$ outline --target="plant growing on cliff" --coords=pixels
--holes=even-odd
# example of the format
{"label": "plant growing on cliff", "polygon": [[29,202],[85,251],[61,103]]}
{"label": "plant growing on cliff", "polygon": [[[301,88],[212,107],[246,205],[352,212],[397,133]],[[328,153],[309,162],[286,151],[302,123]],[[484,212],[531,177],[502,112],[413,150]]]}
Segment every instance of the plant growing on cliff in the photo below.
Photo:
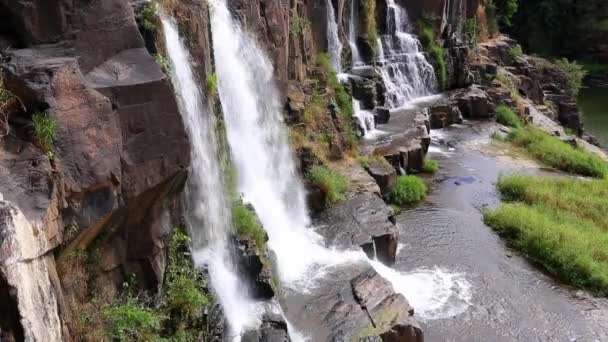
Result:
{"label": "plant growing on cliff", "polygon": [[435,36],[434,25],[434,18],[425,17],[420,19],[417,22],[418,31],[423,48],[430,56],[433,60],[436,68],[435,69],[440,89],[444,90],[447,89],[448,83],[448,70],[445,51],[443,47],[439,45]]}
{"label": "plant growing on cliff", "polygon": [[325,166],[317,165],[311,168],[307,175],[307,178],[310,183],[320,189],[325,194],[327,201],[331,204],[335,204],[345,200],[345,196],[349,186],[349,182],[347,178],[336,171],[332,170]]}
{"label": "plant growing on cliff", "polygon": [[302,34],[309,26],[310,25],[308,21],[305,17],[299,15],[294,11],[292,11],[292,15],[290,19],[290,34],[294,36],[298,36]]}
{"label": "plant growing on cliff", "polygon": [[160,66],[162,71],[166,74],[169,74],[171,71],[171,64],[168,58],[161,54],[154,54],[153,56],[158,65]]}
{"label": "plant growing on cliff", "polygon": [[214,97],[218,95],[218,81],[217,74],[214,72],[211,73],[207,75],[206,85],[207,95],[211,97]]}
{"label": "plant growing on cliff", "polygon": [[416,203],[421,201],[425,198],[427,191],[427,186],[421,178],[416,176],[399,176],[396,181],[395,184],[388,195],[389,201],[393,204],[401,206]]}
{"label": "plant growing on cliff", "polygon": [[560,70],[567,76],[568,84],[569,89],[573,96],[578,96],[583,84],[583,81],[587,73],[582,65],[574,61],[570,61],[566,58],[562,58],[554,61],[556,67]]}
{"label": "plant growing on cliff", "polygon": [[140,27],[148,31],[155,31],[156,9],[156,3],[153,1],[147,1],[136,14],[136,20]]}
{"label": "plant growing on cliff", "polygon": [[37,112],[32,116],[33,121],[36,139],[43,152],[51,157],[52,157],[53,153],[53,146],[56,134],[57,126],[56,120],[45,112]]}
{"label": "plant growing on cliff", "polygon": [[371,45],[375,52],[377,52],[378,46],[378,33],[376,19],[376,0],[361,0],[361,12],[363,15],[363,22]]}
{"label": "plant growing on cliff", "polygon": [[466,21],[466,36],[468,44],[471,49],[475,49],[476,48],[479,41],[479,29],[477,19],[477,17],[472,17]]}
{"label": "plant growing on cliff", "polygon": [[123,341],[150,341],[160,339],[159,335],[165,316],[160,315],[152,310],[145,307],[140,303],[137,298],[129,297],[126,302],[117,304],[104,308],[101,313],[105,324],[105,333],[109,339]]}
{"label": "plant growing on cliff", "polygon": [[247,236],[253,239],[262,254],[265,249],[267,240],[267,236],[256,215],[251,208],[243,204],[241,200],[240,200],[233,204],[232,213],[232,222],[237,234]]}

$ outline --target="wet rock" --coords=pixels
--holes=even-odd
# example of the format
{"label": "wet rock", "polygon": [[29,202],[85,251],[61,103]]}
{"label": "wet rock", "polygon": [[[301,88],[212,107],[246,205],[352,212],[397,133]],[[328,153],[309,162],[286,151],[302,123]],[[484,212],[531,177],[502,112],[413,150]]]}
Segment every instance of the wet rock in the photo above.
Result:
{"label": "wet rock", "polygon": [[272,282],[273,282],[272,270],[269,264],[269,259],[266,255],[267,251],[261,251],[252,238],[245,236],[241,236],[237,241],[237,257],[240,273],[243,281],[247,284],[250,291],[250,296],[255,299],[272,299],[275,294]]}
{"label": "wet rock", "polygon": [[488,118],[494,113],[494,107],[485,91],[476,86],[471,86],[464,92],[458,95],[457,99],[458,107],[464,118]]}
{"label": "wet rock", "polygon": [[394,184],[396,180],[397,174],[395,168],[386,162],[373,161],[365,168],[368,172],[374,179],[380,188],[382,194],[388,193]]}
{"label": "wet rock", "polygon": [[462,123],[463,119],[459,107],[449,104],[441,104],[429,108],[429,112],[430,122],[431,129],[439,129],[444,128],[456,123]]}
{"label": "wet rock", "polygon": [[244,342],[290,342],[291,340],[289,336],[287,324],[283,318],[279,314],[273,313],[267,311],[262,318],[262,323],[259,329],[245,332],[241,340]]}
{"label": "wet rock", "polygon": [[302,88],[298,82],[289,82],[287,90],[288,108],[289,118],[291,122],[296,122],[302,115],[305,108],[306,96]]}
{"label": "wet rock", "polygon": [[361,101],[361,109],[367,109],[372,110],[376,105],[376,83],[374,79],[359,77],[358,75],[349,77],[352,90],[352,95],[355,99]]}
{"label": "wet rock", "polygon": [[391,264],[395,261],[398,239],[398,230],[394,222],[393,209],[386,205],[379,195],[374,193],[365,192],[356,194],[341,204],[334,206],[320,213],[316,219],[319,226],[318,232],[325,238],[325,242],[329,246],[343,249],[358,245],[372,258],[376,257],[384,263]]}
{"label": "wet rock", "polygon": [[389,109],[385,107],[376,107],[374,110],[374,115],[376,124],[386,124],[389,122],[391,114]]}

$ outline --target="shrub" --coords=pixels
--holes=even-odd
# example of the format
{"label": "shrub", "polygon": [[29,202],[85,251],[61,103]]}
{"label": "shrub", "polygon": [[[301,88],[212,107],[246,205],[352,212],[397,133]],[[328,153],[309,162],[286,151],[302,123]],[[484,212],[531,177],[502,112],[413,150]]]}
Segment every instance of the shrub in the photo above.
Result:
{"label": "shrub", "polygon": [[435,63],[436,68],[435,72],[437,77],[440,89],[444,90],[447,89],[448,84],[448,71],[446,59],[446,54],[444,48],[437,43],[433,26],[433,18],[421,18],[417,24],[421,42],[424,49],[431,57]]}
{"label": "shrub", "polygon": [[554,61],[555,65],[560,70],[566,75],[568,81],[568,85],[569,89],[573,96],[578,96],[583,84],[583,80],[585,77],[587,72],[585,71],[583,66],[579,64],[575,61],[570,61],[566,58],[562,58]]}
{"label": "shrub", "polygon": [[290,19],[290,33],[295,36],[301,35],[309,26],[310,25],[306,18],[296,14],[293,14],[291,18]]}
{"label": "shrub", "polygon": [[510,108],[504,105],[499,105],[496,109],[497,121],[502,124],[509,127],[518,128],[522,128],[522,123],[520,119],[516,113]]}
{"label": "shrub", "polygon": [[44,112],[38,112],[33,115],[33,121],[36,138],[43,152],[50,156],[52,155],[53,151],[53,146],[56,134],[57,124],[54,118],[53,118]]}
{"label": "shrub", "polygon": [[513,129],[507,137],[507,140],[519,147],[525,149],[528,154],[547,165],[566,172],[599,178],[605,178],[608,174],[608,168],[606,162],[596,155],[590,152],[577,147],[574,147],[562,141],[558,137],[551,136],[537,128],[528,126],[520,129]]}
{"label": "shrub", "polygon": [[515,203],[504,204],[498,208],[484,212],[484,221],[506,238],[512,246],[523,251],[528,256],[542,265],[551,273],[577,286],[587,288],[604,295],[608,294],[608,219],[605,214],[608,209],[608,183],[604,180],[552,179],[517,175],[508,177],[503,177],[499,180],[498,187],[504,200]]}
{"label": "shrub", "polygon": [[496,18],[501,26],[506,27],[510,27],[512,24],[511,20],[517,12],[519,5],[519,0],[491,0],[491,2],[495,8]]}
{"label": "shrub", "polygon": [[509,49],[509,56],[511,60],[512,61],[513,61],[517,58],[523,56],[523,51],[521,45],[516,45],[516,46]]}
{"label": "shrub", "polygon": [[419,202],[425,198],[427,192],[427,188],[424,182],[420,177],[414,176],[400,176],[389,193],[389,199],[391,203],[398,205],[405,205]]}
{"label": "shrub", "polygon": [[466,21],[466,36],[468,43],[469,47],[473,49],[477,46],[479,39],[479,29],[477,19],[476,17],[472,17]]}
{"label": "shrub", "polygon": [[206,87],[207,92],[209,97],[214,97],[218,95],[218,82],[217,75],[214,71],[208,75],[207,74]]}
{"label": "shrub", "polygon": [[343,201],[345,198],[346,191],[348,190],[349,184],[348,179],[339,173],[324,166],[316,165],[308,172],[307,177],[311,183],[323,191],[329,203],[334,204]]}
{"label": "shrub", "polygon": [[260,251],[264,251],[267,239],[266,233],[257,218],[255,214],[251,209],[244,205],[239,201],[233,205],[232,214],[233,225],[238,234],[251,237],[256,243]]}
{"label": "shrub", "polygon": [[155,31],[156,4],[154,1],[147,1],[141,9],[136,15],[136,19],[140,27],[148,31]]}
{"label": "shrub", "polygon": [[161,54],[154,54],[154,58],[161,68],[161,69],[165,74],[169,74],[171,71],[171,65],[170,61],[166,57]]}
{"label": "shrub", "polygon": [[438,161],[430,159],[427,159],[424,161],[423,170],[424,173],[433,174],[439,169],[440,165]]}
{"label": "shrub", "polygon": [[106,334],[108,338],[122,341],[148,341],[158,339],[158,334],[161,329],[161,324],[165,317],[151,310],[144,307],[134,298],[128,298],[126,302],[113,305],[102,310],[102,314],[104,321]]}

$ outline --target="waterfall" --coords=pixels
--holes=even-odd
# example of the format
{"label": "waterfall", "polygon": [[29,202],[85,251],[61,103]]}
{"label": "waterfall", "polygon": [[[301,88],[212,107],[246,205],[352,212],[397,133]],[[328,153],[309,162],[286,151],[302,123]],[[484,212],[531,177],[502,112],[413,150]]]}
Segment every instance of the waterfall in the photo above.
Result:
{"label": "waterfall", "polygon": [[361,128],[364,138],[369,138],[373,135],[371,134],[375,129],[375,119],[374,114],[370,111],[361,109],[360,101],[358,101],[353,99],[353,115],[357,121],[358,126]]}
{"label": "waterfall", "polygon": [[326,0],[327,8],[326,6],[327,18],[327,30],[328,50],[330,57],[332,65],[336,73],[340,74],[342,71],[342,63],[341,58],[343,47],[339,37],[339,31],[334,8],[331,0]]}
{"label": "waterfall", "polygon": [[219,166],[217,142],[215,134],[215,120],[207,108],[200,86],[195,77],[191,65],[191,56],[179,36],[174,20],[162,16],[167,53],[173,69],[171,78],[176,92],[179,108],[191,142],[192,169],[186,190],[187,202],[187,220],[192,239],[192,249],[196,266],[208,268],[212,286],[218,296],[231,330],[229,334],[238,336],[248,327],[256,328],[257,318],[253,311],[253,304],[247,296],[247,290],[238,279],[230,251],[229,235],[232,229],[229,202],[226,197],[222,173]]}
{"label": "waterfall", "polygon": [[282,106],[275,82],[272,64],[254,38],[244,31],[233,19],[226,5],[226,0],[211,0],[211,27],[219,93],[221,99],[232,158],[238,177],[238,189],[243,195],[244,201],[253,205],[269,237],[268,246],[275,254],[278,271],[282,285],[296,291],[304,292],[323,277],[322,266],[366,261],[383,274],[388,275],[395,288],[413,301],[424,305],[438,293],[447,293],[451,295],[454,291],[452,282],[442,283],[423,280],[407,286],[412,279],[418,279],[418,273],[403,274],[368,259],[362,251],[338,251],[324,247],[321,238],[309,228],[310,221],[305,202],[305,192],[296,170],[286,135],[287,129],[282,118]]}
{"label": "waterfall", "polygon": [[355,0],[351,0],[350,16],[349,27],[349,44],[351,49],[352,63],[353,68],[363,63],[361,59],[359,50],[356,42],[357,38],[357,30],[358,10]]}
{"label": "waterfall", "polygon": [[411,30],[407,12],[395,3],[395,0],[387,0],[386,26],[388,30],[381,40],[382,53],[379,60],[381,67],[381,75],[386,88],[386,106],[390,108],[397,108],[416,98],[431,95],[436,87],[436,80],[433,68],[425,58],[419,40],[413,35],[407,32]]}

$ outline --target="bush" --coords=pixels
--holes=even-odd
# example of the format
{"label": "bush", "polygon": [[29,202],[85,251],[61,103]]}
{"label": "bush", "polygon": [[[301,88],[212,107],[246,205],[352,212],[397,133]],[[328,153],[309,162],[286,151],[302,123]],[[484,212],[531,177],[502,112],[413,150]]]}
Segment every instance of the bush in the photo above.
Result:
{"label": "bush", "polygon": [[499,180],[498,187],[504,200],[515,203],[504,204],[498,208],[484,213],[484,221],[506,238],[512,246],[523,251],[528,256],[542,265],[551,273],[577,286],[587,288],[603,295],[608,294],[608,217],[604,214],[608,209],[608,183],[604,180],[549,179],[518,175],[509,177],[504,177]]}
{"label": "bush", "polygon": [[245,235],[250,237],[255,240],[256,243],[261,252],[264,251],[267,239],[266,233],[265,232],[254,212],[249,208],[240,202],[238,202],[233,205],[232,214],[233,225],[239,235]]}
{"label": "bush", "polygon": [[424,161],[423,170],[424,173],[433,174],[439,169],[440,165],[438,161],[430,159],[427,159]]}
{"label": "bush", "polygon": [[476,48],[479,41],[479,29],[477,19],[476,17],[472,17],[466,21],[466,37],[470,48],[474,49]]}
{"label": "bush", "polygon": [[214,71],[208,75],[207,76],[206,85],[207,95],[211,97],[214,97],[218,95],[218,82],[217,75]]}
{"label": "bush", "polygon": [[444,48],[437,43],[433,26],[433,19],[429,18],[422,18],[417,23],[419,35],[423,48],[431,57],[435,61],[436,70],[435,70],[440,89],[443,90],[447,89],[448,84],[448,71],[446,59],[446,54]]}
{"label": "bush", "polygon": [[345,200],[345,195],[349,185],[348,179],[339,173],[324,166],[316,165],[308,172],[307,177],[310,182],[324,193],[329,203],[334,204]]}
{"label": "bush", "polygon": [[290,19],[290,33],[295,36],[301,35],[309,26],[310,25],[306,18],[296,14],[294,14]]}
{"label": "bush", "polygon": [[513,61],[518,57],[520,57],[524,55],[521,45],[516,45],[516,46],[510,49],[509,52],[509,56],[511,60],[512,61]]}
{"label": "bush", "polygon": [[148,31],[155,31],[156,5],[154,1],[147,1],[144,5],[140,11],[136,15],[136,20],[140,27]]}
{"label": "bush", "polygon": [[161,69],[165,74],[169,74],[171,71],[171,65],[170,61],[166,57],[161,54],[156,54],[152,57],[154,57],[157,63],[161,68]]}
{"label": "bush", "polygon": [[53,118],[44,112],[38,112],[33,115],[33,121],[36,138],[43,152],[50,156],[52,155],[53,151],[53,146],[56,134],[57,124],[54,118]]}
{"label": "bush", "polygon": [[165,317],[151,310],[144,307],[138,303],[137,299],[129,298],[126,303],[116,304],[102,310],[102,314],[104,321],[106,334],[108,338],[121,341],[148,341],[158,339],[158,335],[161,329],[161,324]]}
{"label": "bush", "polygon": [[517,128],[521,128],[523,126],[521,121],[517,114],[510,108],[504,105],[499,105],[496,109],[497,120],[499,123],[509,127]]}
{"label": "bush", "polygon": [[568,86],[573,96],[578,96],[583,84],[583,81],[587,73],[582,65],[579,64],[575,61],[570,61],[566,58],[562,58],[554,61],[556,67],[560,70],[567,76],[568,82]]}
{"label": "bush", "polygon": [[427,188],[424,182],[420,177],[414,176],[400,176],[389,193],[389,201],[394,204],[399,205],[404,205],[416,203],[422,201],[425,197],[427,192]]}
{"label": "bush", "polygon": [[520,129],[513,129],[506,139],[513,144],[526,150],[529,155],[547,165],[566,172],[599,178],[605,178],[608,174],[608,168],[606,162],[596,155],[588,151],[570,145],[553,136],[549,135],[537,128],[528,126]]}

